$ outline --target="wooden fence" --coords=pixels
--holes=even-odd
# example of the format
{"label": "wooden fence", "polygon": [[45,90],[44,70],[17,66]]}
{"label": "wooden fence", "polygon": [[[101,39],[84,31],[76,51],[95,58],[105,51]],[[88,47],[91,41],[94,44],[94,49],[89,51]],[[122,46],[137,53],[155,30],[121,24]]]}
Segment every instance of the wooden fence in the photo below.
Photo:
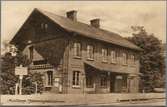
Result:
{"label": "wooden fence", "polygon": [[165,93],[134,93],[132,94],[49,94],[25,95],[1,95],[1,104],[4,105],[29,105],[27,104],[34,105],[48,105],[52,104],[57,105],[72,105],[89,104],[107,104],[119,102],[124,101],[142,100],[155,99],[165,99]]}

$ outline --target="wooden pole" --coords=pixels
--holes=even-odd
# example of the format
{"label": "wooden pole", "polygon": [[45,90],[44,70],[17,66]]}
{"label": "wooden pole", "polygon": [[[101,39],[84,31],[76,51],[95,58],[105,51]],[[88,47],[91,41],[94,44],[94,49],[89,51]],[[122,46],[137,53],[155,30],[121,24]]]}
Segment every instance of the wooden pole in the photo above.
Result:
{"label": "wooden pole", "polygon": [[20,82],[19,86],[20,84],[19,89],[19,94],[22,95],[22,83],[23,75],[19,75]]}

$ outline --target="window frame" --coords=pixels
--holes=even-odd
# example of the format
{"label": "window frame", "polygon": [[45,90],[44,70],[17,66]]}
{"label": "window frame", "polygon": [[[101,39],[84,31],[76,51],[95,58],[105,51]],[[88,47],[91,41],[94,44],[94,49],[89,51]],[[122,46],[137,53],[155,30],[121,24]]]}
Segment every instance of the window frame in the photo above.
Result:
{"label": "window frame", "polygon": [[125,52],[122,53],[123,63],[121,64],[126,65],[128,64],[127,57],[127,53]]}
{"label": "window frame", "polygon": [[135,55],[132,53],[130,53],[128,59],[128,64],[131,66],[136,66],[135,59]]}
{"label": "window frame", "polygon": [[100,87],[103,88],[107,88],[108,84],[108,78],[106,77],[108,77],[106,73],[101,73],[100,76]]}
{"label": "window frame", "polygon": [[79,60],[82,56],[82,49],[81,42],[74,42],[73,45],[73,54],[74,58],[79,58]]}
{"label": "window frame", "polygon": [[78,70],[74,71],[73,70],[72,77],[72,87],[75,88],[80,88],[80,71],[76,71]]}
{"label": "window frame", "polygon": [[131,54],[131,57],[132,65],[135,65],[135,55],[133,54]]}
{"label": "window frame", "polygon": [[119,65],[120,64],[120,60],[121,56],[120,58],[121,54],[120,56],[120,50],[116,50],[116,61]]}
{"label": "window frame", "polygon": [[112,50],[110,51],[111,63],[115,64],[117,60],[116,55],[116,51],[114,50]]}
{"label": "window frame", "polygon": [[90,44],[87,44],[87,60],[94,60],[94,45]]}
{"label": "window frame", "polygon": [[41,22],[40,24],[40,28],[44,34],[44,31],[46,34],[47,29],[48,31],[49,26],[47,22]]}
{"label": "window frame", "polygon": [[101,51],[102,58],[102,62],[106,62],[104,63],[108,62],[108,49],[106,48],[102,48]]}

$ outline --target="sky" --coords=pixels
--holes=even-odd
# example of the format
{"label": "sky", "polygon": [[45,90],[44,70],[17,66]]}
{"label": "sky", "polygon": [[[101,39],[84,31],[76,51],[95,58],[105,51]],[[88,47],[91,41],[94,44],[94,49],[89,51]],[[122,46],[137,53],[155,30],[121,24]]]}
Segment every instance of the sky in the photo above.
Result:
{"label": "sky", "polygon": [[132,36],[132,31],[131,26],[139,25],[140,26],[144,26],[147,32],[151,34],[152,33],[163,42],[166,42],[166,5],[165,1],[2,1],[1,4],[1,51],[3,51],[4,47],[3,43],[11,40],[17,32],[33,10],[34,8],[38,8],[47,11],[49,11],[61,16],[65,16],[67,11],[73,10],[77,10],[77,20],[85,23],[89,24],[91,19],[98,18],[100,18],[100,27],[107,30],[117,33],[124,37]]}

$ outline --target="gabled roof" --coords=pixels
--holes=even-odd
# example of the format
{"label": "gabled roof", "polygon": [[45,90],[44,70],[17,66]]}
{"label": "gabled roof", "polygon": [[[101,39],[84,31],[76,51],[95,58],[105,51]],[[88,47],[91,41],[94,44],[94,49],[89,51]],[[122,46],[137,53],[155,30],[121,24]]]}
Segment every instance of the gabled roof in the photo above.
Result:
{"label": "gabled roof", "polygon": [[95,39],[109,43],[124,47],[136,50],[141,50],[141,48],[140,48],[127,40],[126,39],[122,37],[118,34],[99,28],[91,27],[93,26],[77,21],[73,21],[65,17],[57,15],[53,13],[45,11],[39,9],[35,9],[34,11],[38,11],[39,12],[47,17],[55,23],[57,24],[61,27],[70,32],[75,32],[86,37],[92,38]]}

